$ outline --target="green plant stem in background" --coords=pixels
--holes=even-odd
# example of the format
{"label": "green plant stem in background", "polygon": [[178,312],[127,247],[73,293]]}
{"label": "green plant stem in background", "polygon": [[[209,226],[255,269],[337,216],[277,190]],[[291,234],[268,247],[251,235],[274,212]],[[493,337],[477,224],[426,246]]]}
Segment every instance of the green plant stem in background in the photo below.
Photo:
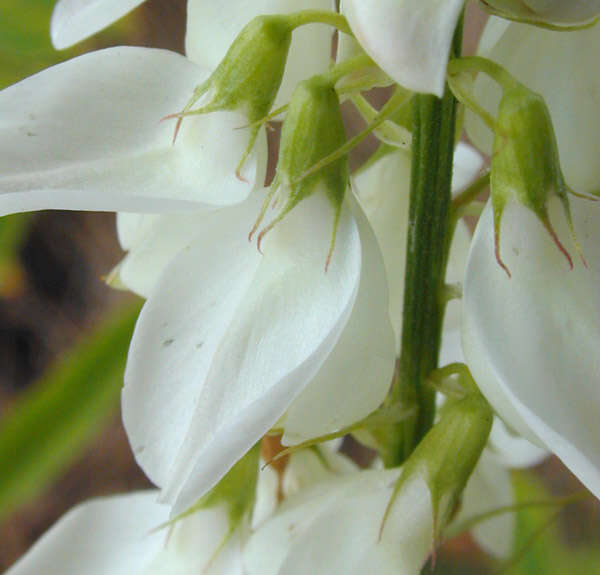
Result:
{"label": "green plant stem in background", "polygon": [[[398,461],[405,460],[433,424],[435,412],[435,390],[426,384],[429,373],[437,367],[445,305],[445,275],[451,238],[450,216],[452,168],[455,139],[457,101],[447,88],[441,99],[431,95],[417,94],[413,100],[413,135],[411,181],[401,351],[396,391],[405,407],[416,406],[416,415],[402,424],[402,439]],[[459,55],[462,38],[462,18],[455,33],[452,51],[454,56]]]}
{"label": "green plant stem in background", "polygon": [[128,347],[141,304],[137,302],[116,310],[97,328],[69,350],[42,378],[11,407],[3,417],[0,429],[0,519],[44,490],[83,450],[95,436],[109,417],[118,411],[119,401]]}

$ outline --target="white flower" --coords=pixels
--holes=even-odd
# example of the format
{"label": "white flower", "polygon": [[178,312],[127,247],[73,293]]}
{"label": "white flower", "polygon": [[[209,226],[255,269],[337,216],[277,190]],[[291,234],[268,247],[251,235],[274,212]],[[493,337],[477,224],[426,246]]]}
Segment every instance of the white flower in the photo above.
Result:
{"label": "white flower", "polygon": [[465,0],[343,0],[342,9],[355,36],[369,56],[393,79],[401,85],[413,91],[431,93],[441,96],[444,90],[446,67],[456,25]]}
{"label": "white flower", "polygon": [[245,182],[236,177],[235,169],[248,144],[248,131],[236,129],[247,122],[240,112],[223,112],[190,118],[184,122],[177,143],[172,145],[173,125],[160,120],[166,115],[183,108],[196,84],[207,77],[207,71],[179,55],[163,50],[122,47],[87,54],[48,69],[0,92],[0,214],[39,209],[77,209],[150,212],[197,209],[207,205],[225,205],[240,202],[251,192],[254,183],[262,184],[266,161],[266,143],[262,137],[245,165]]}
{"label": "white flower", "polygon": [[[383,401],[390,383],[394,360],[394,338],[387,314],[385,275],[375,239],[359,209],[344,203],[340,220],[335,253],[327,272],[323,271],[331,232],[332,208],[321,193],[304,200],[264,238],[264,257],[246,238],[260,208],[263,194],[255,194],[239,206],[176,219],[160,218],[158,231],[181,229],[179,251],[151,289],[132,340],[123,393],[123,418],[138,462],[154,482],[163,487],[163,497],[175,505],[174,514],[184,510],[217,481],[288,410],[282,424],[285,432],[302,439],[334,431],[365,417]],[[137,260],[143,265],[152,265],[148,257]]]}
{"label": "white flower", "polygon": [[[241,29],[258,14],[285,14],[307,9],[327,11],[332,9],[332,0],[241,0],[229,1],[226,6],[213,0],[187,0],[187,21],[185,49],[188,58],[211,69],[216,67]],[[274,107],[277,108],[287,103],[293,90],[298,82],[311,76],[325,72],[330,62],[332,29],[321,24],[311,24],[296,29],[293,33],[285,74]]]}
{"label": "white flower", "polygon": [[[598,113],[600,86],[600,64],[597,57],[600,46],[600,25],[574,32],[558,32],[545,30],[492,17],[487,24],[480,42],[478,53],[499,63],[527,87],[542,95],[550,111],[557,139],[562,168],[567,184],[579,191],[592,191],[600,188],[600,164],[597,160],[597,152],[600,147],[600,117]],[[474,98],[494,116],[501,96],[500,88],[483,74],[479,74],[474,85]],[[466,125],[469,136],[478,147],[487,153],[491,153],[493,137],[491,131],[472,112],[467,112]]]}
{"label": "white flower", "polygon": [[[600,410],[600,363],[597,347],[600,340],[600,301],[598,287],[600,280],[600,206],[587,200],[571,198],[571,207],[574,225],[588,266],[578,263],[572,270],[542,225],[531,211],[517,204],[506,205],[500,246],[513,277],[509,279],[493,257],[492,207],[487,206],[477,226],[466,272],[463,301],[463,349],[470,369],[480,389],[507,424],[527,437],[540,443],[556,454],[597,497],[600,493],[600,460],[597,444],[600,428],[598,414]],[[560,238],[569,242],[568,226],[556,200],[550,203],[550,217]]]}
{"label": "white flower", "polygon": [[179,521],[171,528],[156,529],[168,520],[169,507],[156,503],[156,491],[146,491],[127,495],[107,497],[80,504],[65,515],[8,571],[6,575],[34,575],[40,573],[76,573],[84,575],[148,575],[164,573],[171,575],[186,575],[195,571],[211,575],[239,575],[243,574],[241,558],[241,534],[238,529],[219,550],[229,529],[226,506],[201,511]]}

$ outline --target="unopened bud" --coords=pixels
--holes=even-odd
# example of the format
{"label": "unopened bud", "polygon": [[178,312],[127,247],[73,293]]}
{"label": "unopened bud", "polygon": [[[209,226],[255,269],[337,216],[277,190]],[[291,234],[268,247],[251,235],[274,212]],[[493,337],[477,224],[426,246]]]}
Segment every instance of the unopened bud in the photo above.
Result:
{"label": "unopened bud", "polygon": [[424,482],[427,486],[430,495],[433,518],[434,544],[438,541],[440,533],[451,520],[456,511],[465,487],[486,445],[493,421],[493,413],[488,403],[477,390],[473,390],[460,399],[448,401],[442,408],[440,420],[427,434],[406,462],[387,510],[381,530],[385,529],[385,521],[395,502],[402,494],[404,489],[410,490],[415,483]]}
{"label": "unopened bud", "polygon": [[[247,117],[251,133],[247,150],[240,161],[237,171],[238,175],[255,142],[261,123],[270,111],[280,86],[285,69],[293,28],[288,18],[284,15],[264,15],[255,18],[243,28],[230,47],[222,61],[206,81],[195,89],[192,97],[182,112],[172,115],[178,119],[174,140],[182,120],[186,116],[225,110],[239,110]],[[199,107],[193,110],[193,106],[202,98]]]}
{"label": "unopened bud", "polygon": [[580,249],[574,233],[568,197],[568,188],[561,170],[556,139],[549,111],[542,97],[516,81],[512,87],[506,88],[499,105],[495,129],[494,147],[491,162],[491,198],[494,214],[495,249],[497,261],[510,277],[510,272],[502,260],[499,251],[500,228],[503,210],[509,201],[516,201],[534,212],[551,236],[557,247],[565,256],[572,269],[573,265],[572,258],[557,236],[549,219],[548,204],[551,197],[557,196],[561,202],[577,249],[581,255]]}
{"label": "unopened bud", "polygon": [[509,19],[540,25],[567,25],[584,23],[600,15],[600,0],[579,0],[575,1],[555,0],[483,0],[484,4],[488,6],[493,13]]}
{"label": "unopened bud", "polygon": [[334,217],[332,237],[326,267],[333,251],[338,222],[349,178],[347,156],[343,155],[316,170],[311,169],[321,160],[340,148],[346,141],[345,131],[341,114],[339,100],[332,81],[325,76],[316,76],[298,84],[292,95],[287,113],[282,127],[281,144],[276,175],[265,200],[262,210],[250,234],[250,238],[258,228],[271,201],[276,193],[285,194],[283,207],[279,213],[258,235],[258,247],[265,234],[302,200],[317,192],[323,192],[329,200],[334,210]]}

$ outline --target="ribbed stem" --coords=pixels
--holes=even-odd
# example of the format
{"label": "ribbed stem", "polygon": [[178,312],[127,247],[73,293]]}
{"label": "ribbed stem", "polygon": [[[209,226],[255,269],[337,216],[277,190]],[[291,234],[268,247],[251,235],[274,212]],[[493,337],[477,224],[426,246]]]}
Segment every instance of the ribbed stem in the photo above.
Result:
{"label": "ribbed stem", "polygon": [[[444,281],[451,236],[450,214],[452,169],[455,135],[457,101],[447,87],[442,98],[420,94],[415,96],[413,106],[413,138],[409,222],[407,244],[401,354],[399,364],[399,394],[404,405],[417,407],[415,416],[407,419],[403,426],[400,460],[406,459],[433,424],[435,412],[435,390],[425,382],[429,373],[437,367],[446,300],[444,286]],[[459,55],[462,38],[462,20],[454,36],[453,56]]]}

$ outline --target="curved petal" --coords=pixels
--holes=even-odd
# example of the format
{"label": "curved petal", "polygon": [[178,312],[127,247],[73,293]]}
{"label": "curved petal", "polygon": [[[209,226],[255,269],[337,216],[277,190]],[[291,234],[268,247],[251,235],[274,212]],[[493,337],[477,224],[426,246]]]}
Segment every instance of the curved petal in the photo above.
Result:
{"label": "curved petal", "polygon": [[[313,572],[326,575],[339,573],[360,574],[371,572],[385,575],[412,574],[419,572],[431,549],[433,541],[433,511],[429,489],[424,481],[417,479],[407,483],[399,493],[388,517],[385,528],[381,531],[383,517],[400,470],[364,471],[336,480],[324,481],[298,494],[283,505],[278,513],[252,536],[244,552],[244,564],[249,575],[264,574],[298,575]],[[275,554],[264,553],[270,543],[276,550]]]}
{"label": "curved petal", "polygon": [[265,239],[262,259],[246,236],[258,211],[262,195],[258,194],[238,208],[224,209],[207,218],[194,242],[180,253],[167,269],[143,309],[133,337],[125,379],[123,398],[124,421],[138,461],[153,481],[163,487],[163,497],[174,503],[174,514],[184,510],[212,486],[271,427],[317,371],[337,341],[352,309],[360,276],[361,250],[357,227],[347,206],[343,208],[338,231],[336,249],[327,273],[323,272],[331,231],[332,213],[326,198],[319,193],[302,202]]}
{"label": "curved petal", "polygon": [[451,44],[458,18],[463,8],[464,0],[375,0],[368,2],[361,0],[343,0],[342,9],[354,34],[367,53],[388,75],[405,88],[419,92],[432,93],[441,97],[444,91],[446,68]]}
{"label": "curved petal", "polygon": [[146,0],[59,0],[56,4],[53,11],[50,28],[52,43],[56,49],[65,49],[94,34],[116,21]]}
{"label": "curved petal", "polygon": [[[399,151],[385,155],[367,168],[359,172],[353,179],[353,185],[362,206],[374,231],[382,253],[388,278],[390,303],[389,312],[396,335],[397,352],[400,348],[403,304],[404,296],[404,277],[409,206],[410,173],[411,163],[410,155],[403,151]],[[470,240],[470,233],[464,222],[460,221],[457,225],[449,260],[446,279],[448,283],[458,283],[462,282]],[[470,147],[462,143],[457,146],[455,154],[455,174],[453,182],[453,191],[459,191],[469,184],[481,169],[482,161],[481,156]],[[457,328],[459,324],[459,311],[453,306],[449,306],[446,315],[446,327]]]}
{"label": "curved petal", "polygon": [[[467,362],[480,389],[508,424],[523,435],[540,441],[556,454],[587,487],[598,496],[600,492],[600,454],[597,448],[597,439],[600,434],[600,396],[597,383],[600,379],[600,358],[597,352],[597,343],[600,339],[600,299],[598,295],[600,280],[600,206],[592,202],[575,198],[570,201],[574,222],[589,268],[579,262],[570,272],[564,257],[557,249],[549,235],[531,211],[521,206],[508,204],[503,216],[500,249],[513,278],[509,278],[494,259],[493,216],[491,206],[487,206],[477,227],[466,273],[463,301],[463,348]],[[569,239],[567,226],[557,200],[550,204],[550,217],[560,238]]]}
{"label": "curved petal", "polygon": [[495,417],[488,442],[488,453],[501,465],[513,468],[525,468],[534,466],[540,463],[550,455],[547,450],[532,443],[508,429],[501,419]]}
{"label": "curved petal", "polygon": [[[211,69],[215,69],[226,53],[229,47],[242,28],[256,16],[266,14],[283,14],[307,9],[330,10],[332,6],[332,0],[236,0],[228,2],[226,12],[220,3],[203,0],[188,0],[187,9],[186,54],[190,59]],[[311,76],[326,71],[330,63],[332,28],[318,24],[311,24],[294,30],[285,73],[274,107],[279,107],[287,103],[293,90],[298,82]]]}
{"label": "curved petal", "polygon": [[79,573],[87,575],[142,575],[165,543],[165,531],[150,532],[168,519],[169,507],[156,503],[157,491],[147,491],[133,494],[103,498],[80,504],[65,515],[46,533],[36,543],[26,555],[7,571],[5,575],[37,575],[41,573]]}
{"label": "curved petal", "polygon": [[[460,511],[453,522],[458,523],[502,507],[507,507],[514,504],[514,498],[510,475],[508,470],[496,462],[488,452],[484,451],[468,482],[464,491]],[[487,520],[480,522],[472,528],[471,533],[482,548],[497,557],[506,558],[512,554],[514,540],[515,518],[515,513],[503,513]]]}
{"label": "curved petal", "polygon": [[[502,19],[491,17],[488,22],[482,37],[479,53],[498,62],[519,80],[544,97],[550,111],[557,139],[562,168],[568,184],[576,189],[592,191],[600,189],[600,165],[597,159],[597,151],[600,147],[600,117],[597,113],[600,102],[600,63],[597,57],[600,46],[600,25],[596,24],[593,28],[571,32],[555,32],[515,23],[508,24]],[[480,73],[475,81],[474,96],[490,113],[495,114],[500,97],[500,90],[493,81]],[[476,145],[489,154],[492,148],[492,134],[478,117],[467,111],[466,126],[469,136]]]}
{"label": "curved petal", "polygon": [[[149,214],[141,216],[137,214],[118,214],[118,221],[121,220],[120,236],[125,238],[129,243],[128,253],[118,265],[117,269],[119,278],[122,284],[132,291],[143,297],[148,298],[157,282],[167,266],[178,253],[193,240],[198,233],[199,226],[205,225],[206,218],[213,212],[209,210],[199,210],[189,214],[173,214],[155,215]],[[133,216],[128,219],[132,226],[126,231],[124,229],[123,216]]]}
{"label": "curved petal", "polygon": [[316,375],[288,409],[284,425],[283,445],[291,445],[339,430],[366,417],[383,402],[391,384],[395,361],[395,339],[388,312],[387,281],[381,255],[374,234],[360,206],[353,201],[353,209],[360,233],[363,257],[359,288],[353,310],[339,340]]}
{"label": "curved petal", "polygon": [[[235,203],[246,197],[253,186],[235,177],[235,168],[248,142],[248,132],[236,128],[245,123],[240,114],[218,113],[186,119],[176,144],[172,145],[173,123],[159,121],[166,115],[182,109],[196,85],[207,73],[176,53],[152,49],[119,47],[91,53],[55,66],[2,91],[0,95],[0,215],[20,211],[52,208],[139,211],[185,210],[198,205]],[[260,182],[264,173],[263,140],[247,164],[246,179]]]}

